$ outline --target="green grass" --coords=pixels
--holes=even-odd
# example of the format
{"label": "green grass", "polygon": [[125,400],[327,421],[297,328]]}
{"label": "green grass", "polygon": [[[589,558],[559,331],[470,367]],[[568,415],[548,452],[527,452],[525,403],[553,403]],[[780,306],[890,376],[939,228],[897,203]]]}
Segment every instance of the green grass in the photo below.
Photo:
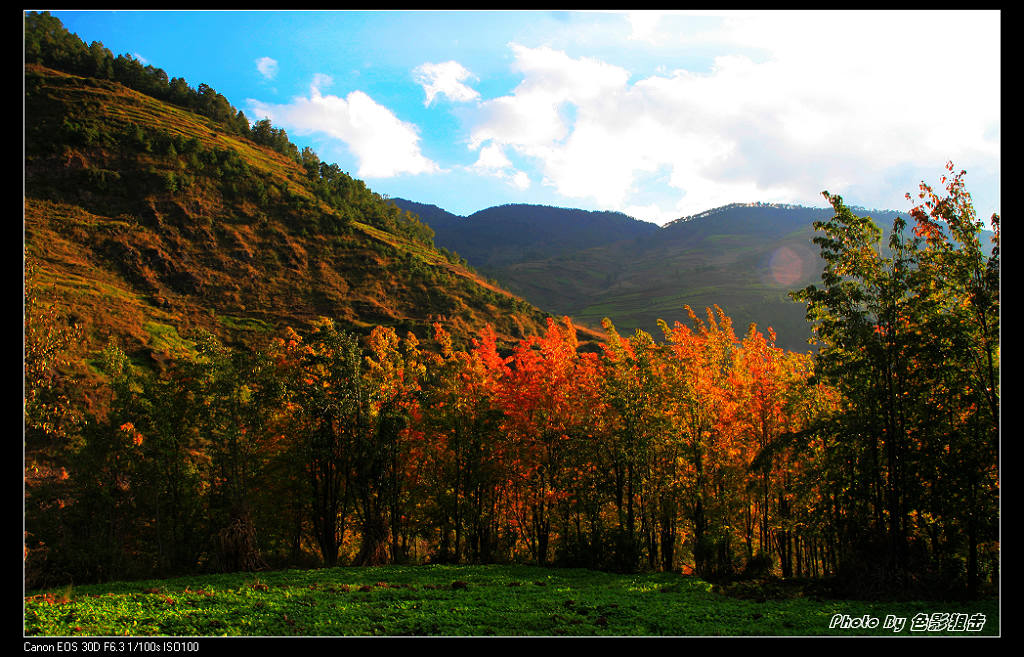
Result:
{"label": "green grass", "polygon": [[217,314],[216,317],[221,324],[233,330],[240,331],[246,331],[267,332],[273,330],[273,326],[265,321],[253,318]]}
{"label": "green grass", "polygon": [[[966,636],[999,634],[999,601],[953,602],[874,602],[814,599],[797,594],[763,596],[730,597],[716,592],[709,582],[667,573],[621,575],[577,569],[546,569],[523,566],[394,566],[374,568],[340,568],[217,575],[86,586],[29,593],[24,600],[24,631],[26,636],[589,636],[891,635],[916,636],[935,633],[910,630],[913,618],[921,614],[985,614],[982,632],[950,631],[937,633]],[[845,629],[828,627],[835,614],[879,619],[876,629]],[[888,615],[908,619],[901,633],[882,627]]]}
{"label": "green grass", "polygon": [[189,355],[195,353],[195,344],[191,341],[181,337],[174,326],[151,321],[145,323],[143,327],[151,337],[151,346],[156,351],[166,351],[175,355]]}

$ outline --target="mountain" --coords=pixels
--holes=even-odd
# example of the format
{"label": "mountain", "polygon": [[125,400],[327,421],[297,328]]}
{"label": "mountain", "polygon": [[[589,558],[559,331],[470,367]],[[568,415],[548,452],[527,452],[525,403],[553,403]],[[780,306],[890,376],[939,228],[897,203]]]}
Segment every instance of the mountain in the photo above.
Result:
{"label": "mountain", "polygon": [[584,325],[597,325],[608,316],[622,334],[641,329],[660,337],[657,320],[687,322],[686,304],[700,313],[707,307],[719,305],[733,320],[735,329],[740,336],[751,322],[777,331],[779,346],[802,351],[808,350],[809,329],[804,316],[804,308],[788,298],[788,292],[815,281],[822,271],[813,240],[812,221],[828,219],[832,210],[786,206],[733,204],[668,224],[634,240],[614,242],[548,258],[520,261],[489,273],[503,285],[551,312],[567,314]]}
{"label": "mountain", "polygon": [[38,265],[37,292],[44,303],[86,330],[86,357],[113,336],[134,359],[151,362],[189,351],[193,329],[207,329],[231,344],[258,341],[287,325],[301,332],[322,315],[334,319],[343,328],[364,333],[378,324],[430,338],[432,321],[442,320],[457,340],[466,340],[489,322],[505,343],[542,331],[547,315],[520,298],[493,284],[450,254],[435,247],[428,228],[334,166],[321,163],[308,149],[300,155],[278,130],[260,144],[258,123],[248,134],[234,122],[222,121],[112,80],[60,70],[29,62],[25,67],[24,249]]}
{"label": "mountain", "polygon": [[[567,314],[586,325],[582,339],[600,340],[599,320],[609,316],[621,331],[657,331],[656,320],[685,320],[684,307],[722,306],[741,333],[749,322],[776,328],[781,346],[806,350],[808,331],[802,310],[786,294],[815,280],[821,270],[810,224],[832,210],[761,204],[729,205],[659,227],[623,214],[520,204],[497,206],[463,217],[433,206],[402,199],[388,201],[307,149],[301,152],[265,120],[253,124],[205,83],[195,87],[126,55],[115,58],[98,43],[87,46],[46,13],[25,14],[24,243],[26,255],[38,263],[38,296],[62,317],[85,326],[89,350],[115,337],[134,357],[150,361],[190,350],[190,330],[203,328],[230,342],[258,341],[286,325],[302,330],[323,315],[333,318],[344,328],[363,332],[380,323],[427,336],[431,322],[442,319],[457,340],[465,340],[489,322],[506,343],[540,330],[548,313]],[[892,214],[875,214],[884,226]]]}
{"label": "mountain", "polygon": [[[400,199],[391,199],[398,208],[414,213],[434,230],[436,244],[454,252],[505,287],[548,312],[568,315],[581,324],[596,327],[607,316],[623,334],[640,329],[659,335],[657,321],[687,321],[686,304],[698,311],[717,304],[731,316],[740,335],[751,322],[777,330],[779,345],[805,352],[810,334],[803,307],[788,299],[788,292],[816,281],[822,269],[813,240],[813,222],[831,217],[832,209],[773,204],[733,204],[674,221],[662,227],[614,212],[594,212],[534,205],[506,205],[488,208],[463,218],[436,206]],[[881,222],[891,221],[892,213],[875,214]]]}
{"label": "mountain", "polygon": [[391,199],[397,207],[414,213],[434,230],[436,243],[456,252],[484,271],[496,271],[515,263],[556,257],[595,247],[651,235],[659,230],[656,225],[635,219],[619,212],[590,211],[529,204],[509,204],[487,208],[462,218],[435,206],[399,199]]}
{"label": "mountain", "polygon": [[[597,262],[614,263],[602,281],[589,280],[600,283],[597,304],[580,295],[568,298],[573,317],[584,323],[598,321],[598,316],[609,314],[621,330],[657,331],[657,319],[671,323],[688,320],[683,306],[689,305],[699,313],[705,308],[717,304],[732,318],[737,335],[742,335],[750,323],[776,330],[779,345],[792,350],[807,351],[810,334],[803,306],[792,301],[787,294],[819,279],[821,268],[811,223],[831,217],[832,210],[763,204],[733,204],[670,223],[649,238],[627,245],[615,245],[589,254]],[[558,280],[572,280],[569,275]]]}
{"label": "mountain", "polygon": [[[762,203],[731,204],[670,222],[662,228],[615,213],[592,213],[540,206],[499,206],[463,218],[437,207],[397,199],[395,204],[416,214],[435,230],[435,243],[452,250],[500,284],[550,313],[569,316],[584,325],[597,326],[607,316],[624,335],[640,328],[659,337],[658,320],[687,322],[686,304],[699,311],[717,304],[731,317],[740,336],[752,322],[776,330],[779,345],[791,350],[808,351],[810,334],[803,306],[792,301],[787,293],[818,281],[822,268],[812,223],[830,219],[833,209]],[[858,214],[870,216],[883,228],[891,227],[896,211],[853,208]],[[983,244],[991,236],[983,233]]]}

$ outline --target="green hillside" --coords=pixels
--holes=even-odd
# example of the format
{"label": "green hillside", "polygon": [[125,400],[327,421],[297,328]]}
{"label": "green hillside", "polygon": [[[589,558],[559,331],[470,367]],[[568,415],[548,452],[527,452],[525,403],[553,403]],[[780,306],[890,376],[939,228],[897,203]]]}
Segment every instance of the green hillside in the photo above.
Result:
{"label": "green hillside", "polygon": [[[623,329],[655,331],[658,318],[671,323],[686,320],[685,305],[697,308],[719,305],[741,328],[753,323],[776,330],[780,346],[794,350],[807,351],[809,334],[804,308],[789,298],[789,292],[817,280],[822,269],[813,240],[813,221],[827,219],[831,210],[761,205],[756,206],[734,205],[665,226],[654,235],[632,242],[609,245],[546,264],[564,268],[576,265],[576,273],[546,278],[560,282],[588,280],[590,287],[563,292],[565,303],[550,307],[557,312],[566,312],[582,323],[591,323],[612,315]],[[505,285],[528,297],[529,276],[523,277],[531,265],[540,279],[538,262],[513,268]],[[605,264],[584,267],[585,262]]]}

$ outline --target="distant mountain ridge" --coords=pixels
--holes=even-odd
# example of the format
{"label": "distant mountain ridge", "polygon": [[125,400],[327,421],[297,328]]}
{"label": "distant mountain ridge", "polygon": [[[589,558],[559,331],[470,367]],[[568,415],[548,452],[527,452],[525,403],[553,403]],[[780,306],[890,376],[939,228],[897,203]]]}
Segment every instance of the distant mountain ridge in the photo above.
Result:
{"label": "distant mountain ridge", "polygon": [[[657,320],[686,321],[685,304],[699,311],[718,304],[733,318],[736,332],[742,334],[750,322],[776,330],[780,346],[799,351],[809,350],[810,329],[803,308],[788,297],[789,292],[818,280],[822,269],[812,223],[832,217],[832,208],[761,202],[728,204],[670,222],[662,227],[613,212],[594,212],[525,204],[497,206],[461,217],[436,206],[393,198],[394,204],[417,215],[435,231],[435,244],[450,249],[503,286],[545,310],[596,327],[607,316],[622,333],[640,329],[657,333]],[[890,228],[898,211],[856,208],[859,214],[871,216],[883,230]]]}
{"label": "distant mountain ridge", "polygon": [[739,208],[770,208],[792,210],[815,209],[810,207],[797,204],[762,202],[737,202],[709,209],[693,215],[686,216],[667,222],[664,226],[669,226],[675,224],[717,215]]}
{"label": "distant mountain ridge", "polygon": [[635,219],[620,212],[591,211],[532,204],[508,204],[486,208],[463,218],[439,207],[397,198],[391,200],[398,208],[415,213],[434,230],[435,243],[455,251],[479,268],[501,267],[524,261],[554,257],[623,240],[630,240],[652,234],[659,229],[656,225]]}

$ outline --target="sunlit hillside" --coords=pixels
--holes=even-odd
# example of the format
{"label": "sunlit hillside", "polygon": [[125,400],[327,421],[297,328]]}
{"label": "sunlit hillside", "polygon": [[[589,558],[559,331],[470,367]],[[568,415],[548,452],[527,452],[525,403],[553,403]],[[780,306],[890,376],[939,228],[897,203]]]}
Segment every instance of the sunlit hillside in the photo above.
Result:
{"label": "sunlit hillside", "polygon": [[229,131],[213,120],[109,81],[87,78],[32,65],[26,67],[25,243],[27,254],[39,262],[40,295],[86,329],[94,346],[112,336],[124,341],[141,357],[189,349],[188,331],[201,326],[232,341],[244,341],[289,325],[298,330],[324,315],[358,331],[381,323],[424,334],[430,322],[443,318],[457,335],[491,323],[508,341],[535,332],[544,316],[531,305],[488,282],[449,253],[434,248],[429,230],[415,218],[390,206],[358,180],[327,166],[305,168],[295,159]]}

